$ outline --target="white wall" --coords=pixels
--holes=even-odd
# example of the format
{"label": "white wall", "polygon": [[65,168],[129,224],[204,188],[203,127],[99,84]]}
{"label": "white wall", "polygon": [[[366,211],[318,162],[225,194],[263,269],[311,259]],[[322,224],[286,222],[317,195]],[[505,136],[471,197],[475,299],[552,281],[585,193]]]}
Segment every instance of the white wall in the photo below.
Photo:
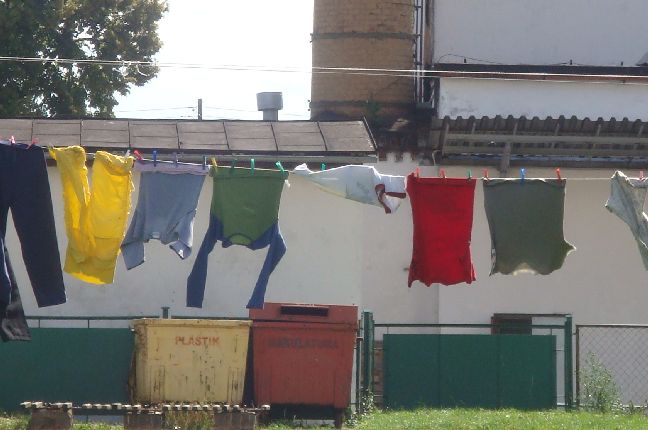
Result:
{"label": "white wall", "polygon": [[[440,320],[444,322],[486,322],[494,312],[515,313],[573,313],[575,323],[648,323],[648,315],[645,311],[645,304],[648,300],[648,273],[644,268],[634,240],[627,226],[604,207],[610,191],[611,170],[590,170],[560,169],[564,178],[568,178],[566,192],[564,229],[566,240],[578,248],[568,255],[563,267],[547,276],[523,274],[514,276],[497,274],[490,276],[490,237],[483,207],[483,196],[481,184],[477,187],[473,233],[472,252],[478,280],[470,286],[440,287]],[[527,168],[527,177],[555,177],[555,173],[548,169]],[[465,174],[465,168],[448,168],[450,174]],[[579,180],[575,178],[602,178],[599,180]],[[638,176],[638,172],[626,171],[629,176]]]}
{"label": "white wall", "polygon": [[[266,300],[342,304],[355,304],[373,310],[378,322],[487,323],[495,312],[548,313],[572,313],[576,323],[648,323],[645,305],[648,301],[648,273],[643,266],[628,227],[603,207],[609,193],[611,170],[590,170],[562,169],[564,178],[595,177],[602,179],[588,181],[568,180],[565,224],[566,238],[578,248],[568,256],[563,268],[547,276],[520,275],[514,276],[490,275],[490,237],[484,212],[481,183],[476,190],[471,250],[478,280],[470,285],[426,287],[418,281],[408,290],[407,277],[412,241],[411,211],[407,199],[396,214],[386,215],[381,208],[359,204],[323,192],[301,178],[291,177],[291,187],[284,190],[280,221],[289,250],[270,279]],[[184,307],[186,280],[194,259],[182,261],[167,248],[153,241],[146,246],[147,262],[127,272],[119,256],[115,284],[101,287],[85,284],[64,273],[69,299],[67,304],[48,308],[36,308],[13,226],[9,225],[7,235],[9,252],[15,265],[27,315],[128,315],[159,314],[161,306],[170,306],[174,315],[247,316],[245,307],[265,255],[264,251],[253,252],[241,247],[217,248],[211,253],[205,306],[201,311]],[[65,252],[67,240],[64,231],[61,192],[57,169],[49,168],[61,255]],[[211,184],[205,182],[195,226],[196,253],[207,226]],[[407,156],[403,162],[379,162],[378,167],[383,173],[408,174],[418,165]],[[553,176],[553,171],[529,168],[526,176]],[[467,167],[447,167],[449,176],[466,176]],[[420,167],[423,175],[434,175],[435,167]],[[472,172],[481,172],[480,168],[472,167]],[[639,172],[626,172],[635,177]]]}
{"label": "white wall", "polygon": [[[509,64],[537,64],[546,65],[572,61],[577,64],[601,66],[618,65],[634,66],[648,50],[648,31],[645,22],[648,11],[648,2],[641,0],[435,0],[434,36],[434,62],[462,62],[464,57]],[[481,63],[468,58],[468,62]]]}
{"label": "white wall", "polygon": [[[194,247],[192,256],[183,262],[167,247],[154,240],[145,245],[146,263],[129,271],[125,269],[121,254],[118,258],[115,284],[99,286],[84,283],[64,272],[69,303],[53,307],[37,309],[20,253],[20,247],[13,226],[8,227],[8,249],[15,265],[27,315],[126,315],[159,314],[161,306],[170,306],[173,315],[247,316],[246,306],[268,249],[253,251],[237,245],[223,250],[219,243],[210,255],[204,307],[201,311],[185,307],[186,281],[207,228],[212,187],[211,179],[207,178],[203,187],[194,228]],[[270,279],[266,300],[344,304],[359,304],[361,279],[362,245],[360,241],[348,239],[362,229],[362,207],[321,192],[300,178],[290,177],[290,188],[284,187],[280,218],[280,226],[289,249]],[[64,259],[67,240],[63,218],[63,204],[59,173],[56,168],[48,168],[49,172],[61,258]],[[132,213],[136,205],[139,174],[134,172],[135,190],[132,195]]]}
{"label": "white wall", "polygon": [[521,80],[450,78],[442,78],[440,83],[439,116],[443,117],[447,115],[453,118],[460,116],[465,118],[472,115],[476,117],[501,115],[506,118],[507,115],[545,118],[550,115],[555,118],[561,115],[568,117],[574,115],[581,119],[588,117],[593,120],[601,117],[605,119],[615,117],[619,120],[626,117],[632,120],[639,119],[648,120],[648,84],[625,83],[533,81]]}

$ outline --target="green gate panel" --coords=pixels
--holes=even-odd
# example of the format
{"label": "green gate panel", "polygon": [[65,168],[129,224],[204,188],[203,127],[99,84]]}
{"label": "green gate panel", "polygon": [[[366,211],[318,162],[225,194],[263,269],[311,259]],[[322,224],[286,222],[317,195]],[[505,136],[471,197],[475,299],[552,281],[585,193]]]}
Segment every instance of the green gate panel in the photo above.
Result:
{"label": "green gate panel", "polygon": [[20,402],[28,400],[88,402],[97,403],[128,402],[128,378],[133,348],[133,333],[128,329],[47,328],[31,329],[32,341],[0,343],[0,360],[2,368],[0,375],[0,410],[11,411],[18,410]]}
{"label": "green gate panel", "polygon": [[383,335],[383,357],[385,369],[384,376],[384,386],[389,388],[389,392],[385,389],[383,402],[386,407],[394,409],[438,406],[440,401],[438,380],[439,368],[439,346],[440,338],[435,336],[411,334],[413,335]]}
{"label": "green gate panel", "polygon": [[549,409],[556,407],[556,337],[549,335],[524,336],[516,335],[505,335],[499,336],[500,348],[500,406],[521,409]]}
{"label": "green gate panel", "polygon": [[439,379],[441,388],[441,407],[475,407],[494,408],[498,407],[498,392],[497,388],[498,376],[496,371],[498,362],[498,345],[491,336],[477,335],[440,335],[440,359],[441,363]]}
{"label": "green gate panel", "polygon": [[508,335],[464,335],[388,334],[383,336],[384,405],[392,409],[425,407],[478,407],[487,408],[510,407],[522,409],[545,409],[556,407],[556,336]]}

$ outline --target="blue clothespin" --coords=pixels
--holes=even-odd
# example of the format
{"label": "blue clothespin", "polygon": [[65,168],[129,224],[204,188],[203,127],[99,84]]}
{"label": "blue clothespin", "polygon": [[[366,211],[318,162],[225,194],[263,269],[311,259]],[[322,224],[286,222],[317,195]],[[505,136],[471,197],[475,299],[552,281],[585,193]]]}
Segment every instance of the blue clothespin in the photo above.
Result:
{"label": "blue clothespin", "polygon": [[255,162],[254,158],[251,158],[250,161],[251,174],[253,175],[254,174],[255,166]]}
{"label": "blue clothespin", "polygon": [[285,170],[280,161],[278,161],[274,164],[282,171],[280,172],[285,173]]}
{"label": "blue clothespin", "polygon": [[524,168],[522,168],[521,167],[520,172],[521,183],[524,183],[525,178],[525,174],[526,172]]}
{"label": "blue clothespin", "polygon": [[157,164],[157,150],[153,150],[152,155],[153,153],[153,162],[154,168]]}
{"label": "blue clothespin", "polygon": [[326,170],[326,165],[327,164],[323,163],[321,165],[321,170],[324,171]]}

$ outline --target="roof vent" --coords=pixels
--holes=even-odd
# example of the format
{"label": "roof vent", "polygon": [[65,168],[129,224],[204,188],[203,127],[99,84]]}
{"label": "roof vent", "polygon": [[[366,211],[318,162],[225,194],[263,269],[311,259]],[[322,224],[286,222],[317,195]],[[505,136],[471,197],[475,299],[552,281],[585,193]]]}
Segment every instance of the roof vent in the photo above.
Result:
{"label": "roof vent", "polygon": [[257,102],[258,110],[263,111],[263,121],[278,121],[278,111],[283,108],[283,101],[281,92],[264,92],[260,93],[257,93]]}
{"label": "roof vent", "polygon": [[648,66],[648,53],[647,51],[645,55],[640,59],[636,65],[639,66]]}

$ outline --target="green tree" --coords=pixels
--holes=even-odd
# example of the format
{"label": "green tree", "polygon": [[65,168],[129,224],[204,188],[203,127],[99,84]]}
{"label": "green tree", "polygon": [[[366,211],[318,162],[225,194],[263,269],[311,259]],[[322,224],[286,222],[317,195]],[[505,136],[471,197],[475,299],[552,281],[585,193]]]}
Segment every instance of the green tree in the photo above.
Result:
{"label": "green tree", "polygon": [[126,61],[118,65],[48,63],[23,61],[0,61],[0,117],[31,116],[48,116],[52,117],[83,116],[112,117],[116,93],[127,94],[132,85],[141,86],[157,74],[157,67],[131,65],[127,61],[151,61],[153,55],[159,51],[161,43],[157,34],[157,23],[167,9],[166,0],[0,0],[0,56]]}

